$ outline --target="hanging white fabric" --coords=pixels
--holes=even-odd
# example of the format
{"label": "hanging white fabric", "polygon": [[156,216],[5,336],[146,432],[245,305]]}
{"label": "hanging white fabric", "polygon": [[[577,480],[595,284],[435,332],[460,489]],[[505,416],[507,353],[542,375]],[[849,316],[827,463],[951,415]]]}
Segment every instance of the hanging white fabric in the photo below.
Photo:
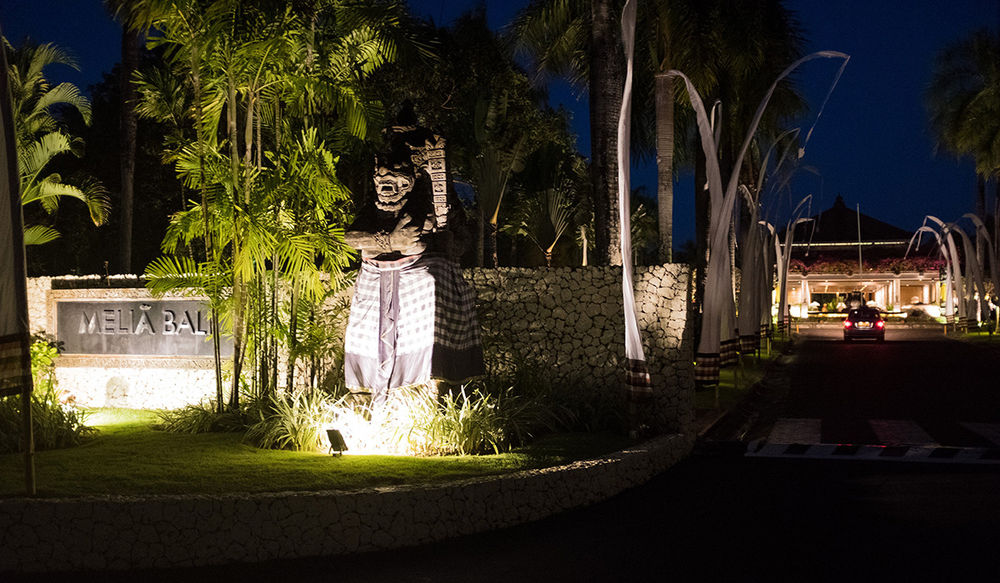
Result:
{"label": "hanging white fabric", "polygon": [[630,127],[636,12],[636,0],[627,0],[622,13],[622,36],[626,59],[626,76],[617,134],[618,186],[621,253],[622,257],[623,301],[625,327],[626,385],[631,396],[647,395],[652,393],[652,385],[645,359],[638,327],[634,297],[630,218]]}
{"label": "hanging white fabric", "polygon": [[733,309],[731,296],[732,282],[729,267],[728,227],[734,206],[742,163],[764,111],[778,84],[801,64],[816,58],[830,58],[849,59],[848,55],[834,51],[820,51],[805,56],[788,66],[775,80],[759,104],[730,172],[729,182],[723,187],[718,159],[718,139],[714,133],[701,98],[689,79],[681,71],[671,70],[667,74],[679,76],[684,82],[696,117],[702,145],[706,158],[706,169],[711,197],[709,248],[709,259],[707,265],[701,336],[696,353],[702,354],[719,354],[721,340],[727,340],[735,336],[728,316]]}
{"label": "hanging white fabric", "polygon": [[[0,304],[0,397],[24,393],[30,394],[31,384],[24,253],[22,234],[21,207],[11,104],[7,78],[5,74],[0,81],[0,242],[0,296],[3,300]],[[8,70],[5,55],[0,61],[3,73]]]}

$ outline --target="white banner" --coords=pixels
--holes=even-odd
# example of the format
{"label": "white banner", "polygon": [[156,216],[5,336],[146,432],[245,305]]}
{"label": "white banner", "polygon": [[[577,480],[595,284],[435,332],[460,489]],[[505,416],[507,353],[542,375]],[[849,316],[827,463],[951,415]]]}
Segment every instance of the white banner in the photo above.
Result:
{"label": "white banner", "polygon": [[13,128],[11,100],[8,83],[6,53],[0,49],[0,156],[0,396],[13,395],[31,390],[31,384],[24,253],[17,160]]}
{"label": "white banner", "polygon": [[636,10],[636,0],[628,0],[624,6],[622,18],[622,35],[627,64],[625,84],[619,120],[617,137],[620,238],[623,272],[623,299],[625,328],[626,378],[627,388],[632,396],[651,394],[651,380],[645,360],[640,336],[638,328],[633,288],[633,273],[630,231],[630,128]]}

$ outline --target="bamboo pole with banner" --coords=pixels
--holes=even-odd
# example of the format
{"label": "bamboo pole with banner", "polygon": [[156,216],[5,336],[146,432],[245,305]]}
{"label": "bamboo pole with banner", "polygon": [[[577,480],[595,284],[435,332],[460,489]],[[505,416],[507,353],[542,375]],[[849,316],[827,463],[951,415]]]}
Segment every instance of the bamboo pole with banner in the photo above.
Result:
{"label": "bamboo pole with banner", "polygon": [[0,298],[4,298],[0,305],[0,397],[20,396],[22,416],[22,444],[24,455],[26,493],[31,497],[36,493],[34,466],[34,446],[31,417],[31,403],[32,385],[24,251],[20,192],[10,90],[8,84],[6,52],[0,51],[0,138],[0,210]]}
{"label": "bamboo pole with banner", "polygon": [[622,264],[622,282],[625,329],[626,387],[633,430],[639,429],[638,404],[652,397],[652,384],[644,354],[636,316],[633,283],[633,271],[630,232],[630,127],[636,11],[636,0],[627,0],[622,13],[622,36],[626,59],[626,76],[618,127],[618,168],[620,237]]}
{"label": "bamboo pole with banner", "polygon": [[728,182],[724,188],[718,156],[719,138],[709,119],[701,97],[688,77],[678,70],[670,70],[668,74],[682,79],[696,116],[698,132],[705,155],[710,197],[709,255],[707,268],[701,334],[696,352],[695,381],[697,385],[708,386],[719,383],[720,348],[723,342],[734,340],[736,334],[731,315],[734,311],[728,239],[728,229],[736,200],[742,164],[764,112],[778,84],[801,64],[816,58],[835,58],[844,60],[837,77],[842,73],[850,56],[836,51],[818,51],[801,58],[790,65],[776,78],[759,104],[731,168]]}

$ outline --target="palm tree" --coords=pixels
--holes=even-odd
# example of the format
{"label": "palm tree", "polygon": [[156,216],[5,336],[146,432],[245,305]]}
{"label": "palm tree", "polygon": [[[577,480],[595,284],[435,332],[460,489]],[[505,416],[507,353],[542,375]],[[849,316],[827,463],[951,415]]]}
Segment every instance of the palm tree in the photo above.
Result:
{"label": "palm tree", "polygon": [[[674,77],[667,74],[670,69],[684,70],[698,87],[709,87],[715,84],[715,71],[717,60],[711,53],[715,44],[710,40],[711,3],[685,0],[655,0],[639,4],[637,51],[638,55],[636,117],[641,118],[653,115],[654,135],[650,137],[655,152],[657,171],[657,221],[659,233],[658,257],[661,262],[672,262],[673,200],[673,185],[675,169],[675,155],[687,145],[676,140],[678,122],[685,121],[676,117],[677,88]],[[642,140],[646,134],[633,130],[633,137]],[[641,152],[648,147],[639,142],[637,150]]]}
{"label": "palm tree", "polygon": [[585,87],[589,96],[591,153],[590,175],[594,209],[596,264],[621,265],[617,200],[617,124],[624,80],[624,61],[621,48],[619,29],[621,3],[613,0],[535,0],[516,18],[514,28],[520,50],[531,58],[537,74],[549,73],[562,76],[581,90]]}
{"label": "palm tree", "polygon": [[[51,44],[34,45],[29,43],[17,50],[3,37],[3,47],[7,53],[15,138],[19,161],[21,200],[23,206],[37,202],[49,215],[57,210],[62,197],[76,198],[86,205],[92,221],[100,227],[107,219],[110,204],[104,187],[96,180],[86,179],[75,185],[64,182],[61,174],[45,172],[50,162],[58,156],[65,154],[81,155],[83,146],[82,140],[68,135],[54,112],[60,108],[77,110],[86,124],[90,119],[90,103],[73,84],[67,83],[51,86],[44,76],[44,68],[54,64],[61,64],[76,68],[76,63],[66,52]],[[41,225],[25,226],[24,237],[26,245],[44,244],[61,236],[54,228]]]}
{"label": "palm tree", "polygon": [[126,0],[105,0],[105,7],[123,22],[121,49],[122,58],[119,82],[121,93],[119,142],[120,148],[121,200],[121,218],[119,240],[119,270],[123,273],[132,273],[132,252],[134,185],[138,117],[135,109],[137,101],[137,91],[132,81],[138,69],[140,49],[140,33],[133,24],[137,17],[131,14],[130,9],[132,4]]}
{"label": "palm tree", "polygon": [[[323,272],[331,273],[335,282],[348,263],[351,251],[343,244],[343,229],[349,219],[349,193],[337,178],[337,149],[372,138],[378,125],[379,104],[366,97],[360,86],[367,76],[409,49],[421,50],[406,36],[406,15],[398,5],[320,0],[299,3],[288,9],[282,4],[252,4],[231,0],[168,2],[147,0],[148,24],[156,31],[152,42],[165,48],[169,63],[192,87],[194,139],[179,133],[172,158],[181,179],[201,193],[201,201],[175,216],[164,246],[169,254],[146,268],[151,288],[158,291],[193,286],[208,295],[234,342],[233,379],[228,406],[238,407],[245,355],[254,358],[254,378],[268,360],[266,379],[273,391],[276,385],[277,351],[271,341],[280,335],[289,343],[288,386],[293,384],[301,315],[326,295]],[[176,111],[163,91],[170,84],[144,84],[144,111],[167,117]],[[281,332],[277,316],[279,276],[290,291],[288,326]],[[205,239],[206,257],[202,262],[176,252],[199,237]],[[267,311],[266,331],[250,324]],[[224,407],[217,363],[217,406]]]}
{"label": "palm tree", "polygon": [[481,214],[480,218],[488,230],[485,234],[485,251],[490,267],[498,268],[497,239],[501,206],[509,189],[512,175],[523,169],[527,135],[522,133],[510,148],[505,148],[500,134],[507,108],[507,94],[498,97],[482,98],[477,102],[474,114],[474,134],[477,147],[473,158],[466,164],[469,181],[476,187],[478,207]]}
{"label": "palm tree", "polygon": [[551,188],[544,191],[539,196],[525,197],[518,209],[519,220],[509,226],[509,231],[515,236],[523,236],[533,242],[543,254],[547,267],[552,267],[553,252],[557,244],[571,224],[575,210],[565,187],[559,188]]}
{"label": "palm tree", "polygon": [[944,48],[937,57],[926,95],[926,100],[931,126],[938,139],[938,144],[958,156],[970,155],[974,160],[978,177],[977,215],[985,216],[985,180],[1000,175],[1000,34],[983,29]]}

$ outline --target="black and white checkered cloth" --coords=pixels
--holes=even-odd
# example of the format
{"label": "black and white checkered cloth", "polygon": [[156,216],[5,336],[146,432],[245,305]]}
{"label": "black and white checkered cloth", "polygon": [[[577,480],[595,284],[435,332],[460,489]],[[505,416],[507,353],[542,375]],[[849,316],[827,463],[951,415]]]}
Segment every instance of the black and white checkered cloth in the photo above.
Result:
{"label": "black and white checkered cloth", "polygon": [[19,394],[24,391],[31,391],[31,381],[30,356],[28,356],[29,344],[26,334],[14,334],[0,337],[0,397]]}
{"label": "black and white checkered cloth", "polygon": [[438,256],[422,255],[391,261],[364,260],[356,283],[345,340],[345,370],[347,387],[352,390],[372,392],[377,401],[385,398],[387,391],[394,388],[426,383],[433,378],[457,383],[482,374],[484,370],[479,325],[476,317],[474,293],[453,261]]}

